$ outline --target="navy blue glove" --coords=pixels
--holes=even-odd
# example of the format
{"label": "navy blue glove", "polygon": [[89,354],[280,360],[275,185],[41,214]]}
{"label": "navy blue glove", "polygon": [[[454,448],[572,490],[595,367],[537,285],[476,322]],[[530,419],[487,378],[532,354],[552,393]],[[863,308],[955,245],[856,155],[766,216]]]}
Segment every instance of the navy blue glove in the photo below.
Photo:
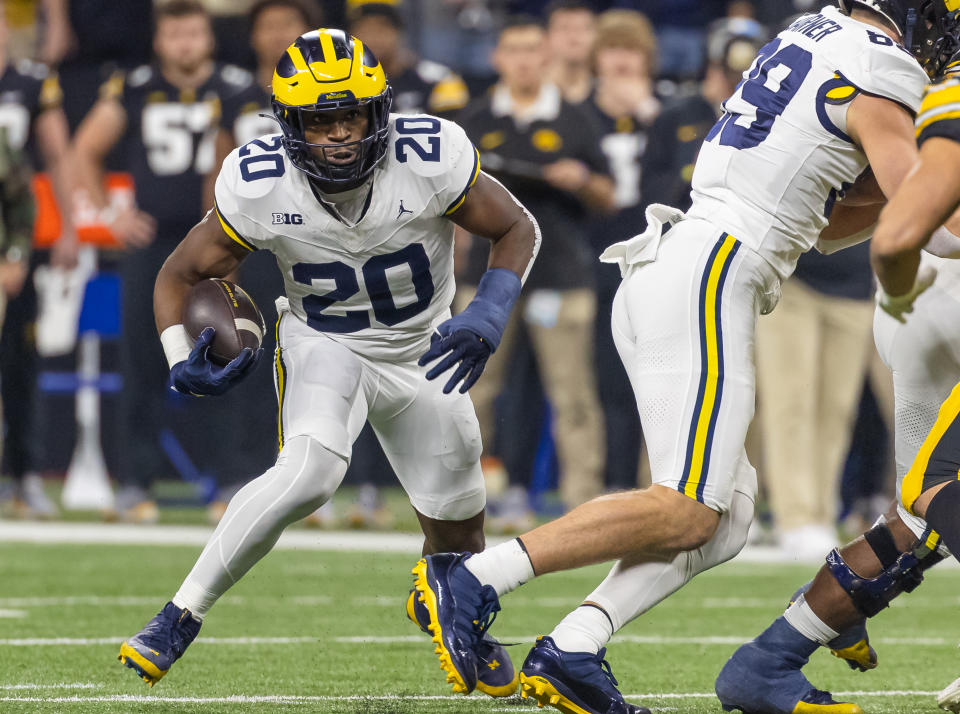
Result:
{"label": "navy blue glove", "polygon": [[419,365],[423,366],[439,358],[445,357],[427,372],[426,378],[432,380],[458,364],[442,391],[448,395],[461,380],[460,393],[465,393],[479,378],[489,357],[498,347],[513,305],[520,293],[521,279],[512,271],[502,268],[494,268],[486,272],[481,279],[474,298],[464,311],[440,324],[432,337],[430,348],[419,360]]}
{"label": "navy blue glove", "polygon": [[210,361],[207,353],[215,335],[215,328],[209,327],[204,329],[197,339],[194,347],[187,359],[172,366],[170,372],[171,387],[178,392],[195,396],[214,396],[222,394],[234,384],[242,379],[256,364],[262,352],[262,347],[255,351],[249,348],[243,349],[239,355],[229,363],[222,367]]}

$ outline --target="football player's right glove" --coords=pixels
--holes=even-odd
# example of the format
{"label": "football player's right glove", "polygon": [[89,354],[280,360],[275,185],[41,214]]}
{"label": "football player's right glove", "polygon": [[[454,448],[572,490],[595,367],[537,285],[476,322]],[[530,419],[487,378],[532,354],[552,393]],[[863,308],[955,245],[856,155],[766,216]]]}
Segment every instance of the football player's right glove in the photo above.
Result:
{"label": "football player's right glove", "polygon": [[880,286],[878,293],[878,303],[881,309],[901,323],[906,323],[905,315],[913,311],[913,304],[917,297],[929,288],[935,281],[938,271],[932,266],[921,266],[919,270],[913,286],[905,295],[891,296]]}
{"label": "football player's right glove", "polygon": [[170,372],[170,380],[171,388],[181,393],[196,396],[215,396],[223,393],[241,379],[255,366],[262,352],[262,348],[255,351],[249,348],[243,349],[240,354],[225,366],[220,366],[209,360],[208,351],[215,335],[215,328],[209,327],[202,331],[187,359],[172,365]]}

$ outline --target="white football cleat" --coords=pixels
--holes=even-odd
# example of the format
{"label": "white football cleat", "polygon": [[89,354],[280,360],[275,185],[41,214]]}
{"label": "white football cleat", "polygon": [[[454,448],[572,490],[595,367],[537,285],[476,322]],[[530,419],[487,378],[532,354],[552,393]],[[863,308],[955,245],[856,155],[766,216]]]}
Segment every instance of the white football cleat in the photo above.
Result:
{"label": "white football cleat", "polygon": [[953,712],[956,714],[960,713],[960,678],[958,678],[939,693],[937,700],[938,706],[942,709]]}

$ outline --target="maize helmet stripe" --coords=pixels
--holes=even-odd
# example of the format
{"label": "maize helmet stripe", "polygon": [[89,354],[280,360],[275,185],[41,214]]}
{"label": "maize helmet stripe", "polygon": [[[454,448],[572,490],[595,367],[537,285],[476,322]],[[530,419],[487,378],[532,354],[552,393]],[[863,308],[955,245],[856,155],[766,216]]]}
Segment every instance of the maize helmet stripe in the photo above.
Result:
{"label": "maize helmet stripe", "polygon": [[[303,34],[288,48],[278,63],[272,82],[274,114],[284,133],[283,145],[292,164],[317,182],[339,190],[358,184],[368,176],[386,153],[392,92],[381,64],[363,43],[341,30],[323,28]],[[312,142],[308,141],[305,130],[313,114],[359,110],[369,119],[365,135],[349,142],[317,143],[325,140],[314,132]],[[338,150],[354,150],[357,157],[346,164],[330,161],[326,151],[335,143]]]}

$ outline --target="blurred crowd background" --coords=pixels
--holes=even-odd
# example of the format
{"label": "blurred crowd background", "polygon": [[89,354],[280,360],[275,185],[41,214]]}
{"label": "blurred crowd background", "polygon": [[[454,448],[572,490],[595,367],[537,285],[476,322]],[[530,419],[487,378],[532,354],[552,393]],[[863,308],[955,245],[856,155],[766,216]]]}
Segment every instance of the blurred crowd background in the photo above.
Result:
{"label": "blurred crowd background", "polygon": [[[152,321],[152,282],[163,259],[212,204],[212,180],[225,153],[276,126],[269,120],[269,80],[280,53],[298,34],[318,26],[344,27],[374,49],[395,91],[394,112],[437,114],[460,122],[479,150],[482,164],[537,216],[544,245],[502,344],[472,393],[481,422],[491,530],[512,533],[601,493],[649,483],[635,400],[610,336],[609,315],[620,275],[596,259],[605,247],[642,230],[644,208],[655,201],[685,208],[697,150],[759,48],[797,15],[826,5],[809,0],[324,0],[123,0],[4,0],[0,45],[0,209],[0,311],[5,312],[0,348],[4,432],[0,511],[2,518],[55,518],[69,507],[93,507],[102,517],[137,522],[164,520],[166,507],[203,506],[215,521],[234,491],[272,464],[276,447],[276,411],[270,358],[239,388],[221,399],[182,398],[165,387],[167,368]],[[762,478],[763,507],[755,538],[776,543],[792,554],[821,553],[838,540],[838,527],[859,533],[891,499],[893,479],[889,432],[892,417],[891,376],[879,362],[872,343],[873,283],[864,245],[830,257],[804,256],[775,313],[761,320],[757,342],[758,412],[749,450]],[[388,506],[395,480],[371,433],[363,433],[342,493],[310,519],[323,526],[391,527],[398,514]],[[282,283],[271,255],[254,254],[236,279],[253,294],[269,323]],[[484,242],[457,236],[457,305],[465,305],[485,264]]]}

